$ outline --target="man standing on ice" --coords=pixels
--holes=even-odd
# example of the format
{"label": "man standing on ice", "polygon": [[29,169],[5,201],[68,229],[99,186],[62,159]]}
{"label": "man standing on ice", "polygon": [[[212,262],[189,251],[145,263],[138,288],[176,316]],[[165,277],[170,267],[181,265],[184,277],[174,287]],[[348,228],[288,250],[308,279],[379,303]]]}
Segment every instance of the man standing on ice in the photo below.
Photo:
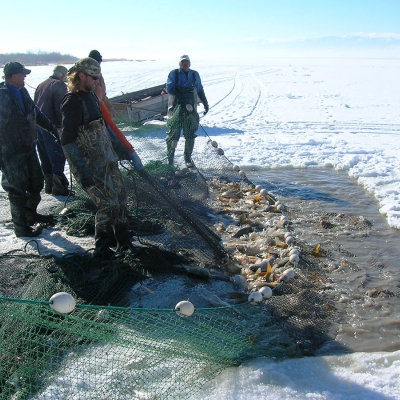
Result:
{"label": "man standing on ice", "polygon": [[[38,126],[38,141],[37,146],[40,160],[45,182],[45,193],[49,194],[65,196],[69,195],[69,182],[64,173],[66,159],[60,144],[54,141],[54,137]],[[37,86],[34,96],[34,101],[41,111],[59,128],[61,128],[62,116],[60,107],[63,98],[67,91],[66,82],[67,68],[61,65],[54,66],[52,75]]]}
{"label": "man standing on ice", "polygon": [[114,254],[112,247],[117,246],[117,251],[133,249],[128,226],[128,217],[126,192],[122,175],[118,167],[118,160],[130,160],[130,154],[122,145],[115,135],[110,135],[103,120],[98,100],[94,92],[101,76],[101,69],[99,63],[93,59],[88,57],[79,60],[68,72],[68,87],[70,92],[64,97],[61,108],[63,116],[62,126],[61,143],[72,172],[76,180],[98,208],[95,218],[95,256],[105,259],[110,259]]}
{"label": "man standing on ice", "polygon": [[10,209],[16,237],[37,237],[43,229],[40,225],[33,228],[36,223],[43,224],[54,223],[52,215],[43,215],[36,212],[41,199],[40,193],[44,185],[44,178],[36,151],[37,125],[53,134],[53,141],[58,137],[57,128],[36,106],[25,88],[25,77],[32,72],[18,62],[8,62],[4,67],[4,76],[5,82],[0,84],[0,167],[2,171],[2,187],[7,192],[10,204]]}
{"label": "man standing on ice", "polygon": [[191,156],[193,151],[196,136],[195,132],[197,131],[199,124],[199,116],[197,112],[197,97],[199,97],[204,107],[204,114],[208,113],[209,107],[208,102],[202,85],[200,76],[198,72],[190,69],[191,63],[188,55],[184,55],[180,57],[179,68],[171,71],[168,76],[166,86],[167,93],[169,94],[168,103],[167,138],[166,136],[168,163],[172,166],[175,152],[180,136],[182,129],[185,140],[184,158],[187,167],[190,168],[194,166]]}

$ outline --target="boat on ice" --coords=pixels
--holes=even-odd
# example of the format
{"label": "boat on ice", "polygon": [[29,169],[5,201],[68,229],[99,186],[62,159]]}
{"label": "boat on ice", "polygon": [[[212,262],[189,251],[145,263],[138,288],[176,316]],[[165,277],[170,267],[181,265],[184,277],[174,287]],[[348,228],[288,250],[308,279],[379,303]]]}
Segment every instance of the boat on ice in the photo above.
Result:
{"label": "boat on ice", "polygon": [[168,95],[165,90],[165,84],[160,85],[128,93],[123,93],[119,96],[115,96],[109,99],[113,106],[118,112],[120,117],[129,121],[130,122],[144,122],[148,120],[163,120],[167,114],[168,108]]}

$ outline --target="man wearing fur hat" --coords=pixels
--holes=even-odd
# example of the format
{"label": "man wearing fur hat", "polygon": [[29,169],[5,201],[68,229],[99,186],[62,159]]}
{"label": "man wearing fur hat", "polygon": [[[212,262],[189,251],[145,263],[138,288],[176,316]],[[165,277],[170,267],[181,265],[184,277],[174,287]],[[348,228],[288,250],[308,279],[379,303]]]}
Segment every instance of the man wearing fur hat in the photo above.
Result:
{"label": "man wearing fur hat", "polygon": [[133,248],[128,225],[127,214],[126,193],[123,178],[118,167],[118,160],[130,160],[130,154],[122,145],[115,135],[110,135],[102,118],[98,99],[93,92],[101,76],[101,69],[99,63],[93,59],[88,57],[79,60],[67,73],[69,93],[64,97],[61,108],[63,116],[61,139],[62,146],[74,177],[98,208],[95,218],[95,256],[105,259],[110,259],[114,254],[112,247],[116,246],[117,251]]}
{"label": "man wearing fur hat", "polygon": [[39,110],[24,87],[25,83],[25,77],[32,72],[18,62],[8,62],[4,67],[4,82],[0,84],[0,167],[2,171],[2,187],[7,193],[9,198],[11,215],[16,237],[34,237],[39,235],[43,227],[34,225],[53,223],[53,217],[49,215],[43,215],[36,212],[41,199],[40,193],[43,188],[44,179],[36,151],[37,125],[50,132],[55,136],[54,141],[58,136],[57,127]]}
{"label": "man wearing fur hat", "polygon": [[[38,127],[38,140],[37,147],[45,182],[45,193],[56,195],[67,196],[69,193],[69,182],[64,173],[66,159],[60,144],[54,141],[54,138],[46,131]],[[68,69],[60,64],[54,67],[52,75],[47,79],[38,85],[34,97],[34,101],[41,111],[59,128],[61,128],[62,119],[61,106],[62,99],[67,92],[66,79]]]}

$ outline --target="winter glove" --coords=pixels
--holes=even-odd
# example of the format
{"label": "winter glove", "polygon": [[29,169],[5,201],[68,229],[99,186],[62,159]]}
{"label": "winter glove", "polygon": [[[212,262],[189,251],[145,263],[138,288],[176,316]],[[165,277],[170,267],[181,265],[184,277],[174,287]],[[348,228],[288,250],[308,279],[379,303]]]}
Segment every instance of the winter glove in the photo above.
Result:
{"label": "winter glove", "polygon": [[198,96],[203,104],[204,108],[204,115],[208,113],[209,109],[209,107],[207,99],[205,95],[205,94],[204,90],[203,92],[198,92]]}
{"label": "winter glove", "polygon": [[136,151],[131,154],[131,162],[133,166],[136,171],[140,171],[143,169],[143,165]]}

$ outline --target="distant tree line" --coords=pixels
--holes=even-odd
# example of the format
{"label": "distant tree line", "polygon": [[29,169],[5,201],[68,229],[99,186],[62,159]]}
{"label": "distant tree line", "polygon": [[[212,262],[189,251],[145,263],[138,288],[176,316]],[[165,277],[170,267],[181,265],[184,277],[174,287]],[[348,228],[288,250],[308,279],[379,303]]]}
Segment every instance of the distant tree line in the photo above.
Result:
{"label": "distant tree line", "polygon": [[27,66],[43,65],[54,64],[68,64],[75,63],[79,58],[72,56],[68,54],[62,54],[58,52],[44,52],[40,51],[36,53],[30,52],[29,51],[26,53],[12,53],[0,54],[0,65],[4,65],[10,61],[17,61]]}

